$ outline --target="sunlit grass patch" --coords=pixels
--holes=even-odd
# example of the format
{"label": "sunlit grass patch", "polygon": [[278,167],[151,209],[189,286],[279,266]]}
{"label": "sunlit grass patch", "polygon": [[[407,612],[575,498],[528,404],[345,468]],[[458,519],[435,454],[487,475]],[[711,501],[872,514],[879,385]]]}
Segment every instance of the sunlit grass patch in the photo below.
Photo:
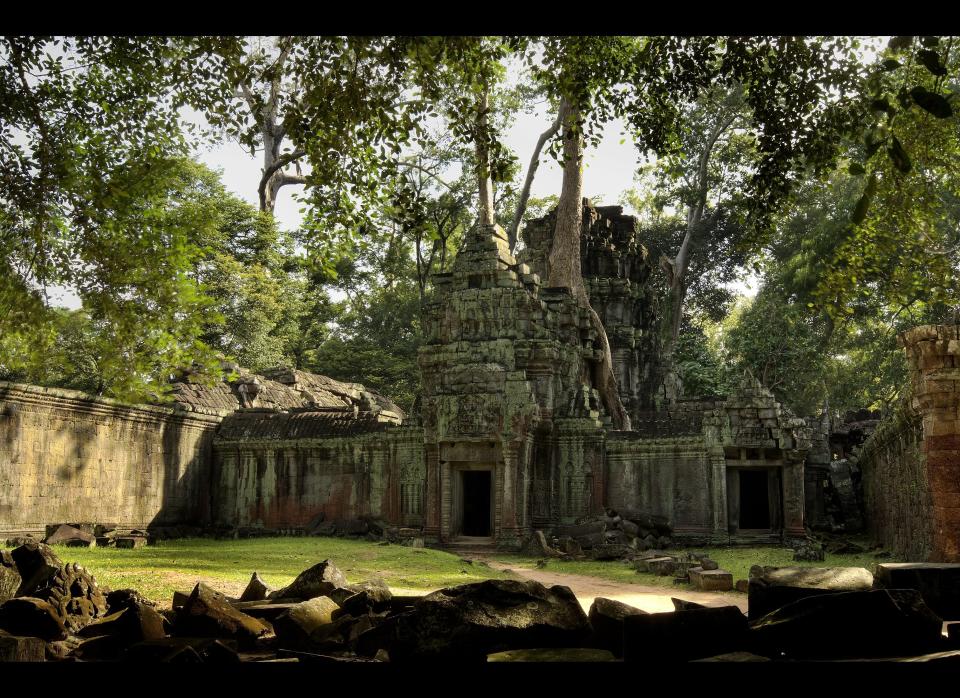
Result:
{"label": "sunlit grass patch", "polygon": [[479,564],[467,564],[456,555],[443,551],[344,539],[311,537],[285,537],[236,540],[188,539],[162,541],[136,550],[109,548],[54,548],[62,560],[78,563],[90,570],[100,584],[110,588],[134,588],[163,605],[169,605],[174,591],[188,591],[200,580],[229,595],[238,595],[246,585],[253,571],[257,571],[266,582],[277,589],[289,583],[303,570],[325,559],[332,560],[352,584],[378,576],[393,587],[415,590],[427,590],[491,578],[503,578],[507,575]]}

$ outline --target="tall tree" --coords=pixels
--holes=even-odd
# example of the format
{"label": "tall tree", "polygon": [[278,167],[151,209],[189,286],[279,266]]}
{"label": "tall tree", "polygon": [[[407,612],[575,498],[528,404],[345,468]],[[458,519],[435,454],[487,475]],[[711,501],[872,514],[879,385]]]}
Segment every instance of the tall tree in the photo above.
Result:
{"label": "tall tree", "polygon": [[[730,89],[716,87],[708,89],[694,102],[683,106],[678,149],[658,159],[655,182],[657,205],[676,207],[685,213],[679,244],[658,254],[659,265],[664,272],[667,288],[667,301],[664,305],[662,346],[665,356],[671,356],[682,325],[687,295],[692,280],[716,267],[724,266],[728,271],[731,262],[742,261],[742,256],[728,253],[735,251],[743,236],[743,225],[739,222],[738,197],[747,177],[753,154],[750,139],[743,134],[747,119],[742,88],[735,86]],[[728,255],[715,254],[724,248]]]}
{"label": "tall tree", "polygon": [[[282,149],[288,133],[284,118],[290,103],[298,100],[298,86],[292,75],[295,71],[288,65],[294,45],[304,39],[300,37],[285,36],[280,37],[250,37],[247,41],[248,49],[236,67],[236,95],[247,107],[249,121],[245,124],[241,120],[231,125],[234,132],[252,152],[262,148],[263,167],[257,190],[261,211],[273,214],[279,190],[284,186],[307,184],[301,170],[301,163],[307,152],[296,145]],[[290,166],[294,166],[294,172],[288,171]]]}

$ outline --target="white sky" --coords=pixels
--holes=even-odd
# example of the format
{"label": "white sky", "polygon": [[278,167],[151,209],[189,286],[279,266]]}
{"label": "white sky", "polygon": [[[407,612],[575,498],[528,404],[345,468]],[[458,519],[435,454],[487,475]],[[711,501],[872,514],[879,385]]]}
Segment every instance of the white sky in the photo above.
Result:
{"label": "white sky", "polygon": [[[615,121],[606,126],[603,139],[598,148],[587,150],[584,184],[585,196],[609,205],[616,204],[622,192],[633,187],[633,177],[638,161],[638,152],[629,139],[621,145],[623,122]],[[262,163],[260,153],[254,158],[235,141],[209,148],[198,154],[198,159],[212,168],[222,170],[222,180],[227,189],[254,205],[259,206],[257,191]],[[547,106],[543,105],[533,114],[520,113],[512,127],[505,133],[504,142],[519,159],[524,173],[527,167],[538,137],[552,122],[554,115],[547,113]],[[560,192],[562,172],[555,160],[544,153],[531,190],[531,197],[542,197]],[[303,190],[303,186],[288,186],[281,188],[274,215],[284,229],[298,228],[302,220],[295,194]]]}

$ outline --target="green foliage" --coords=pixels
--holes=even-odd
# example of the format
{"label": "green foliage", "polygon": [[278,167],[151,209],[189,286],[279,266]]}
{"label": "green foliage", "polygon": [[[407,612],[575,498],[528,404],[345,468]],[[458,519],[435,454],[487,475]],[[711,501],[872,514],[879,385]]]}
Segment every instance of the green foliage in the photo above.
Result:
{"label": "green foliage", "polygon": [[828,358],[825,351],[826,327],[822,320],[810,316],[807,309],[787,302],[772,289],[763,288],[739,316],[738,321],[724,336],[723,341],[730,367],[736,376],[747,369],[782,402],[799,414],[817,414],[821,408],[826,392],[826,376],[823,367]]}
{"label": "green foliage", "polygon": [[722,359],[711,345],[702,328],[694,325],[686,328],[679,336],[674,349],[674,366],[682,383],[684,396],[689,397],[720,396],[726,395],[730,392],[729,377],[727,371],[723,364]]}
{"label": "green foliage", "polygon": [[389,397],[405,410],[411,409],[420,390],[420,374],[417,362],[417,352],[421,343],[420,318],[421,307],[418,289],[414,282],[406,278],[389,288],[372,288],[367,291],[362,304],[342,304],[331,307],[333,324],[329,337],[319,345],[306,364],[307,369],[339,380],[361,383]]}
{"label": "green foliage", "polygon": [[836,244],[814,295],[814,303],[836,317],[852,313],[852,306],[874,298],[898,308],[920,303],[954,305],[960,303],[957,273],[960,268],[960,164],[960,133],[952,106],[960,57],[954,39],[895,37],[865,83],[871,106],[862,141],[851,148],[851,172],[862,192],[849,218],[850,223],[836,233]]}

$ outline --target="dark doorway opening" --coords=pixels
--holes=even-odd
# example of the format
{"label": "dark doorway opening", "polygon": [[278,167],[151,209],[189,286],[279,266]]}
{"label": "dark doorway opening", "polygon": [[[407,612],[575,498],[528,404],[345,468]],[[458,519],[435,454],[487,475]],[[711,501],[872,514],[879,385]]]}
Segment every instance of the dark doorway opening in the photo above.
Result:
{"label": "dark doorway opening", "polygon": [[462,534],[466,536],[491,536],[490,518],[491,510],[491,471],[465,471],[462,473],[463,479],[463,525]]}
{"label": "dark doorway opening", "polygon": [[739,503],[739,529],[767,529],[771,528],[769,495],[768,474],[767,470],[759,470],[741,469],[739,473],[740,492]]}

